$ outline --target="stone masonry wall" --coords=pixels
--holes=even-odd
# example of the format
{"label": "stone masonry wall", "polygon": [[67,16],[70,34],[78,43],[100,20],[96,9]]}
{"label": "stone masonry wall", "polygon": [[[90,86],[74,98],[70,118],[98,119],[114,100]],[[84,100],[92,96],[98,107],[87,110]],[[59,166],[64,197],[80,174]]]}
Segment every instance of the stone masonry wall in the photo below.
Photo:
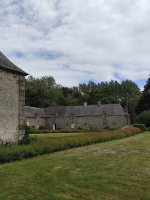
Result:
{"label": "stone masonry wall", "polygon": [[19,113],[18,107],[19,101],[19,87],[18,83],[19,79],[19,75],[14,74],[0,70],[0,142],[13,142],[13,143],[18,141],[18,137],[19,125],[18,121]]}
{"label": "stone masonry wall", "polygon": [[90,116],[86,117],[82,116],[84,117],[76,117],[73,119],[70,118],[72,117],[56,117],[56,119],[55,120],[51,118],[47,118],[46,125],[48,129],[53,129],[53,124],[56,124],[56,128],[66,129],[70,129],[71,128],[71,124],[74,124],[74,128],[87,128],[91,126],[96,126],[102,128],[103,128],[104,124],[104,120],[105,121],[107,126],[112,127],[122,127],[127,125],[126,120],[126,116],[107,116],[105,120],[103,116]]}
{"label": "stone masonry wall", "polygon": [[46,118],[40,118],[36,117],[38,118],[26,118],[25,122],[26,120],[26,124],[28,121],[30,123],[30,127],[34,126],[37,130],[38,128],[38,127],[42,125],[46,126],[46,120],[47,122]]}
{"label": "stone masonry wall", "polygon": [[18,83],[19,87],[19,105],[18,103],[19,109],[18,107],[19,111],[19,115],[18,117],[19,123],[19,127],[18,140],[21,140],[23,137],[25,133],[25,76],[19,75],[19,79]]}

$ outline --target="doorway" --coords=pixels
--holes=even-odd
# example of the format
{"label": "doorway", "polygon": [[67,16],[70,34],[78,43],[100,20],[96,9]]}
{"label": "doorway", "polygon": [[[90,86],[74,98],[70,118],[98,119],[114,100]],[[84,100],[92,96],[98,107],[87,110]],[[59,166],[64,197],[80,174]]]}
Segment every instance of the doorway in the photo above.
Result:
{"label": "doorway", "polygon": [[56,124],[53,124],[53,130],[56,130]]}

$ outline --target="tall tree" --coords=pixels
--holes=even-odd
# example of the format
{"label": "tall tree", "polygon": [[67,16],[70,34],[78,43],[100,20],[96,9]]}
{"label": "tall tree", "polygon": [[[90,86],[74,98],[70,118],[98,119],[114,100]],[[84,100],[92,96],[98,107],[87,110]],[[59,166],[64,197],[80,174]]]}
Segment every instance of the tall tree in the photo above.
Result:
{"label": "tall tree", "polygon": [[128,106],[128,111],[131,116],[131,122],[134,122],[134,119],[136,115],[135,110],[135,109],[137,105],[137,101],[139,98],[139,97],[141,94],[140,90],[136,84],[130,80],[126,80],[121,82],[120,100],[122,106],[127,109]]}
{"label": "tall tree", "polygon": [[38,79],[31,77],[33,76],[29,76],[26,80],[26,104],[27,106],[40,107],[44,107],[55,106],[57,101],[58,96],[61,94],[60,86],[56,84],[56,83],[53,77],[49,76],[45,76],[41,78],[36,78]]}
{"label": "tall tree", "polygon": [[143,89],[142,95],[137,105],[136,112],[138,114],[142,113],[144,111],[150,110],[150,76],[147,81],[145,86],[144,87],[144,91]]}

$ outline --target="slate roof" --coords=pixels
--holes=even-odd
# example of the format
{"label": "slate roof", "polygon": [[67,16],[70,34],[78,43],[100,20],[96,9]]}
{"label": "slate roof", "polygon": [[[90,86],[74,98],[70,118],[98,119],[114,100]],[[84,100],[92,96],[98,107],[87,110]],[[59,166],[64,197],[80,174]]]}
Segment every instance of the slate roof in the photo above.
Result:
{"label": "slate roof", "polygon": [[43,117],[47,117],[44,111],[44,109],[40,108],[33,107],[25,106],[25,117],[34,118],[38,115],[38,116],[42,118]]}
{"label": "slate roof", "polygon": [[106,111],[107,115],[114,116],[118,116],[127,115],[127,114],[124,109],[120,104],[106,104],[102,105],[101,103],[100,107],[97,107],[97,105],[78,106],[73,106],[57,107],[43,108],[45,109],[30,107],[25,107],[25,116],[29,118],[35,117],[35,113],[36,113],[40,116],[38,117],[51,117],[55,114],[57,114],[57,117],[67,117],[71,115],[71,114],[75,114],[77,116],[87,116],[85,117],[92,116],[96,116],[103,115]]}
{"label": "slate roof", "polygon": [[0,50],[0,68],[6,70],[13,71],[15,73],[22,74],[26,76],[27,74],[28,76],[28,74],[18,67],[11,62]]}

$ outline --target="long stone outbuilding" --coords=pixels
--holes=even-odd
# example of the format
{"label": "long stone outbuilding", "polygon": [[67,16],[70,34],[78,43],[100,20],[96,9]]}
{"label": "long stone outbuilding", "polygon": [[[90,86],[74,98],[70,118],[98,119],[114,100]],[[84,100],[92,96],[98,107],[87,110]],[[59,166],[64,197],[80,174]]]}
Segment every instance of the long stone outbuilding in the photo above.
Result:
{"label": "long stone outbuilding", "polygon": [[106,126],[113,127],[122,127],[130,124],[130,117],[129,115],[120,104],[106,104],[104,105],[97,101],[97,105],[89,105],[85,102],[83,106],[72,106],[58,107],[42,108],[30,107],[26,106],[25,109],[26,122],[28,126],[31,126],[37,128],[37,129],[42,125],[46,126],[47,128],[51,130],[51,129],[55,130],[55,129],[88,128],[91,126],[93,126],[101,128],[105,128]]}
{"label": "long stone outbuilding", "polygon": [[0,53],[0,143],[18,143],[18,141],[22,139],[25,133],[25,75],[29,75],[21,69],[15,65],[1,52]]}

